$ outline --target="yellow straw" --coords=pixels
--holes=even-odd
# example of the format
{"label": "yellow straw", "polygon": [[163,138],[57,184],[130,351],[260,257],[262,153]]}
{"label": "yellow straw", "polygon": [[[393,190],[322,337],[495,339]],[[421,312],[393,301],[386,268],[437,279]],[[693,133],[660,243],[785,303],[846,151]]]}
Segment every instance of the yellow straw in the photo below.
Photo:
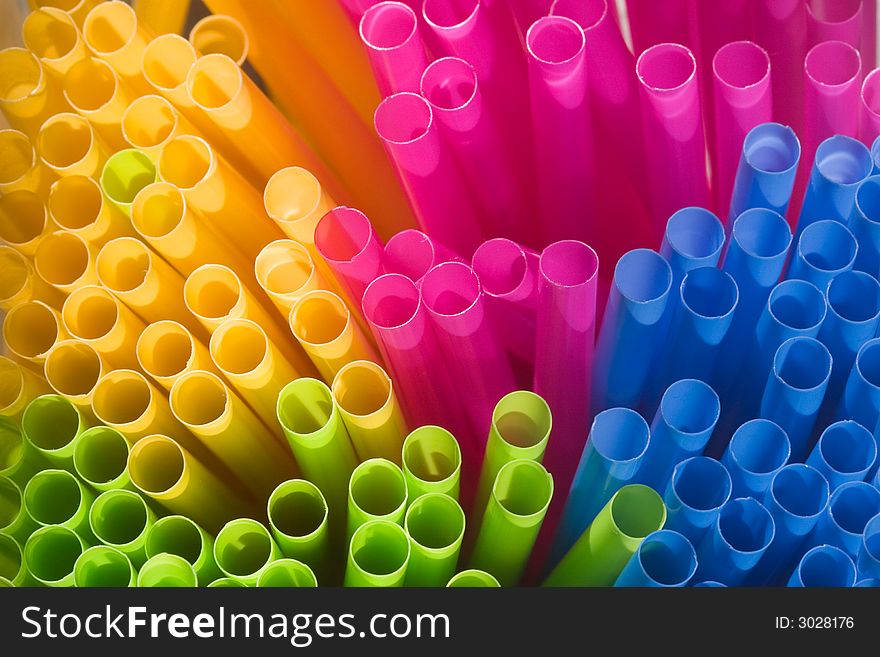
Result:
{"label": "yellow straw", "polygon": [[49,223],[45,205],[36,193],[22,189],[0,195],[0,240],[27,256],[33,256],[42,240],[52,229]]}
{"label": "yellow straw", "polygon": [[58,312],[43,302],[32,300],[23,302],[10,309],[3,323],[3,340],[9,352],[20,359],[40,365],[44,362],[49,351],[58,340],[66,337]]}
{"label": "yellow straw", "polygon": [[66,72],[63,81],[64,97],[71,106],[91,123],[112,150],[118,150],[126,146],[121,131],[122,117],[132,98],[132,92],[127,89],[112,66],[100,59],[92,58],[79,61]]}
{"label": "yellow straw", "polygon": [[156,161],[163,146],[178,134],[194,134],[195,129],[166,98],[151,93],[133,100],[123,114],[121,120],[121,128],[123,139],[132,147],[140,150]]}
{"label": "yellow straw", "polygon": [[257,281],[262,289],[284,317],[288,317],[294,304],[306,293],[327,287],[327,283],[315,266],[309,251],[301,244],[293,240],[286,239],[275,241],[267,245],[256,258],[254,265]]}
{"label": "yellow straw", "polygon": [[133,5],[139,22],[155,34],[180,33],[185,26],[190,6],[190,0],[134,0]]}
{"label": "yellow straw", "polygon": [[99,248],[111,239],[133,234],[130,221],[115,205],[106,199],[97,180],[89,177],[76,175],[63,177],[52,184],[49,192],[48,207],[49,215],[53,222],[61,228],[78,236],[90,243],[94,248]]}
{"label": "yellow straw", "polygon": [[38,396],[50,392],[49,388],[45,381],[33,372],[4,356],[0,356],[0,415],[9,417],[16,421],[20,421],[21,415],[28,403]]}
{"label": "yellow straw", "polygon": [[55,308],[60,308],[64,296],[37,277],[30,262],[24,255],[7,245],[0,244],[0,310],[7,310],[20,303],[31,300],[37,300],[42,301]]}
{"label": "yellow straw", "polygon": [[85,286],[73,292],[64,303],[61,314],[64,327],[70,335],[91,345],[110,366],[122,368],[133,368],[137,366],[135,351],[136,342],[144,327],[144,323],[107,290],[96,286]]}
{"label": "yellow straw", "polygon": [[12,47],[0,51],[0,108],[11,126],[30,135],[35,135],[40,125],[51,115],[69,110],[69,106],[62,95],[59,85],[51,79],[37,56],[25,48]]}
{"label": "yellow straw", "polygon": [[0,193],[5,194],[18,190],[27,190],[37,194],[44,199],[49,185],[55,177],[53,173],[45,169],[39,160],[36,150],[26,134],[18,130],[6,129],[0,131]]}
{"label": "yellow straw", "polygon": [[79,30],[71,15],[64,11],[51,6],[35,10],[25,18],[22,27],[22,36],[25,46],[39,57],[44,67],[54,74],[61,76],[74,64],[86,56],[86,49]]}
{"label": "yellow straw", "polygon": [[134,90],[143,90],[147,87],[142,74],[142,52],[152,36],[150,32],[138,24],[137,16],[132,8],[124,2],[115,0],[99,4],[89,12],[83,25],[83,37],[88,48],[98,57],[109,63]]}
{"label": "yellow straw", "polygon": [[82,26],[86,16],[91,9],[102,0],[27,0],[30,7],[34,9],[51,7],[60,9],[71,15],[77,25]]}
{"label": "yellow straw", "polygon": [[88,344],[74,339],[58,341],[48,353],[44,365],[45,378],[52,390],[71,401],[81,412],[91,416],[91,404],[96,385],[107,369],[102,358],[94,348]]}
{"label": "yellow straw", "polygon": [[40,129],[36,139],[36,148],[42,163],[60,176],[80,175],[97,178],[106,159],[105,149],[99,142],[89,122],[80,115],[71,113],[62,113],[49,118]]}
{"label": "yellow straw", "polygon": [[45,236],[39,243],[34,255],[34,263],[37,274],[47,283],[68,294],[84,286],[99,283],[95,272],[95,259],[94,250],[90,244],[74,233],[63,231],[55,231]]}
{"label": "yellow straw", "polygon": [[241,23],[231,16],[213,14],[200,19],[189,32],[189,41],[198,52],[205,55],[210,54],[223,54],[231,58],[239,66],[245,62],[249,48],[249,40],[248,35]]}
{"label": "yellow straw", "polygon": [[190,68],[197,58],[197,54],[191,44],[184,38],[176,34],[164,34],[153,39],[146,47],[143,53],[142,69],[147,84],[171,102],[181,111],[191,110],[194,106],[186,91],[186,77]]}
{"label": "yellow straw", "polygon": [[136,351],[139,365],[146,373],[164,388],[169,391],[178,377],[195,370],[213,370],[213,364],[207,348],[200,342],[194,339],[192,334],[188,329],[177,322],[167,320],[153,323],[147,326],[141,334],[137,342]]}

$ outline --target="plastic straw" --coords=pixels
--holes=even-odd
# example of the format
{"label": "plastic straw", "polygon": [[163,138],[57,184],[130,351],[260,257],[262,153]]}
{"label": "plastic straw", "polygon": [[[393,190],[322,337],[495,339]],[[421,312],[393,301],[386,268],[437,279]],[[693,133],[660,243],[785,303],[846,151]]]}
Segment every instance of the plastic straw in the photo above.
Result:
{"label": "plastic straw", "polygon": [[110,490],[100,494],[95,500],[89,512],[89,525],[96,538],[102,543],[118,549],[129,557],[135,567],[140,569],[148,557],[146,550],[146,540],[150,528],[156,520],[156,516],[140,495],[131,491],[119,490]]}
{"label": "plastic straw", "polygon": [[384,520],[374,520],[361,525],[352,537],[348,553],[344,585],[348,587],[398,587],[403,586],[411,553],[410,542],[405,532],[398,524]]}
{"label": "plastic straw", "polygon": [[121,129],[121,122],[125,111],[132,99],[133,93],[122,81],[117,71],[105,60],[88,58],[80,61],[70,68],[65,75],[63,81],[64,98],[75,111],[88,119],[98,133],[111,149],[116,150],[126,146]]}
{"label": "plastic straw", "polygon": [[873,339],[867,341],[860,347],[849,375],[837,409],[836,419],[851,419],[865,427],[875,427],[880,416],[880,339]]}
{"label": "plastic straw", "polygon": [[857,189],[853,210],[848,219],[848,226],[858,242],[858,250],[853,268],[874,275],[880,275],[880,233],[878,229],[880,222],[880,177],[872,176],[860,183]]}
{"label": "plastic straw", "polygon": [[622,571],[614,584],[617,587],[685,587],[698,568],[696,553],[690,541],[680,533],[665,529],[654,532],[645,538]]}
{"label": "plastic straw", "polygon": [[22,254],[6,244],[1,244],[0,249],[0,266],[3,272],[0,276],[0,309],[7,311],[16,305],[35,297],[34,285],[35,273],[29,260]]}
{"label": "plastic straw", "polygon": [[98,141],[91,126],[87,120],[77,114],[63,113],[49,118],[41,127],[35,142],[35,146],[43,164],[60,176],[77,175],[96,177],[100,171],[106,158],[103,147]]}
{"label": "plastic straw", "polygon": [[817,469],[828,481],[832,492],[840,485],[849,481],[864,481],[876,462],[877,454],[877,445],[872,433],[855,421],[840,421],[829,425],[823,432],[807,458],[806,463]]}
{"label": "plastic straw", "polygon": [[693,543],[698,544],[706,532],[715,521],[723,507],[732,496],[732,480],[725,466],[714,459],[702,456],[687,458],[677,464],[665,489],[664,500],[668,514],[665,528],[681,533]]}
{"label": "plastic straw", "polygon": [[820,545],[811,549],[803,556],[788,582],[788,587],[852,587],[856,580],[856,569],[852,559],[844,552],[838,548],[827,545]]}
{"label": "plastic straw", "polygon": [[862,33],[863,9],[863,0],[846,0],[835,2],[826,2],[822,0],[807,0],[806,5],[806,22],[808,43],[813,44],[825,41],[840,40],[858,48]]}
{"label": "plastic straw", "polygon": [[405,479],[399,467],[386,459],[369,459],[356,467],[351,474],[348,487],[347,535],[350,537],[358,527],[372,520],[385,520],[399,524],[403,523],[407,500],[407,491]]}
{"label": "plastic straw", "polygon": [[22,490],[13,480],[6,477],[0,477],[0,533],[8,535],[20,542],[24,542],[28,537],[39,526],[31,517],[26,509]]}
{"label": "plastic straw", "polygon": [[271,562],[261,573],[256,584],[257,588],[272,587],[295,588],[307,587],[317,587],[317,579],[309,566],[296,560],[286,558]]}
{"label": "plastic straw", "polygon": [[198,57],[198,53],[189,41],[177,34],[163,34],[152,39],[146,46],[142,54],[142,72],[147,84],[172,103],[191,120],[198,123],[200,128],[208,127],[208,121],[196,111],[193,101],[188,95],[186,89],[186,81],[187,73]]}
{"label": "plastic straw", "polygon": [[326,585],[330,576],[330,558],[332,554],[329,542],[327,504],[319,488],[309,481],[299,479],[282,482],[271,494],[268,501],[268,520],[274,538],[284,556],[307,564],[316,574],[321,584]]}
{"label": "plastic straw", "polygon": [[421,495],[432,493],[441,493],[457,499],[459,495],[461,462],[462,456],[458,442],[453,435],[441,427],[426,425],[413,430],[405,439],[402,449],[402,467],[406,480],[409,499],[410,503]]}
{"label": "plastic straw", "polygon": [[180,32],[185,26],[190,8],[190,0],[184,0],[180,3],[173,0],[135,0],[133,4],[139,23],[151,31],[157,34]]}
{"label": "plastic straw", "polygon": [[130,446],[124,435],[117,431],[108,427],[92,427],[79,434],[74,442],[73,463],[75,474],[92,488],[99,492],[132,488],[128,471],[128,461]]}
{"label": "plastic straw", "polygon": [[148,530],[145,547],[147,556],[151,558],[166,553],[181,557],[191,564],[196,573],[199,584],[203,586],[220,576],[213,552],[214,539],[190,518],[178,515],[171,515],[157,520]]}
{"label": "plastic straw", "polygon": [[860,95],[859,138],[863,143],[870,144],[880,135],[880,75],[875,70],[871,70],[865,77],[862,83]]}
{"label": "plastic straw", "polygon": [[721,463],[726,467],[732,482],[731,497],[752,497],[763,500],[766,491],[777,472],[788,463],[791,450],[787,435],[777,424],[768,420],[754,419],[744,423],[735,431],[721,459]]}
{"label": "plastic straw", "polygon": [[184,327],[176,322],[168,320],[153,323],[146,327],[138,339],[136,347],[137,360],[141,369],[166,390],[170,390],[176,378],[183,374],[196,370],[213,370],[213,365],[208,350],[199,342],[194,339],[192,334]]}
{"label": "plastic straw", "polygon": [[134,9],[125,3],[113,1],[98,4],[87,15],[82,26],[83,37],[88,48],[97,56],[108,62],[133,88],[139,89],[145,87],[141,67],[142,53],[151,35],[145,28],[139,25]]}
{"label": "plastic straw", "polygon": [[863,533],[863,537],[856,561],[858,570],[858,579],[880,579],[880,514],[871,519],[866,525]]}
{"label": "plastic straw", "polygon": [[138,574],[127,555],[110,546],[102,545],[87,548],[76,560],[73,571],[73,585],[77,587],[122,588],[135,586]]}
{"label": "plastic straw", "polygon": [[25,510],[29,517],[41,527],[58,525],[75,532],[87,543],[95,542],[89,521],[89,510],[95,498],[93,493],[87,489],[76,477],[65,470],[47,469],[37,473],[32,477],[23,490],[23,502]]}
{"label": "plastic straw", "polygon": [[391,379],[382,367],[370,361],[361,360],[351,362],[341,368],[332,382],[331,389],[334,400],[359,459],[384,458],[400,465],[402,445],[407,434],[406,424]]}
{"label": "plastic straw", "polygon": [[159,155],[164,145],[179,134],[192,134],[196,129],[182,116],[168,100],[161,96],[150,94],[133,100],[123,114],[120,123],[123,139],[132,147],[145,153],[155,160]]}
{"label": "plastic straw", "polygon": [[88,421],[71,402],[57,395],[42,395],[29,403],[21,418],[22,436],[45,459],[57,468],[73,470],[73,456],[76,438],[88,427]]}
{"label": "plastic straw", "polygon": [[106,366],[97,351],[89,345],[75,340],[65,340],[57,343],[47,355],[44,367],[47,382],[55,392],[70,400],[82,413],[91,414],[91,404],[95,386],[106,371]]}
{"label": "plastic straw", "polygon": [[[0,199],[0,238],[3,242],[2,246],[4,250],[12,248],[23,256],[33,256],[42,239],[51,232],[49,218],[47,214],[45,205],[39,195],[32,191],[25,189],[18,189],[4,194]],[[40,278],[36,278],[41,288],[47,289],[50,287]]]}
{"label": "plastic straw", "polygon": [[251,586],[256,584],[264,568],[281,556],[278,548],[265,526],[254,520],[245,518],[230,521],[219,532],[214,543],[213,553],[217,565],[224,575]]}
{"label": "plastic straw", "polygon": [[360,17],[359,31],[361,40],[366,47],[367,54],[381,94],[384,97],[400,92],[419,92],[419,83],[421,75],[427,66],[424,42],[420,34],[416,13],[408,6],[400,2],[378,2],[369,7]]}
{"label": "plastic straw", "polygon": [[317,268],[314,261],[307,248],[294,240],[283,239],[274,241],[266,245],[257,257],[254,264],[255,274],[259,285],[282,315],[287,319],[293,306],[305,293],[315,290],[328,288],[328,284],[324,276]]}
{"label": "plastic straw", "polygon": [[136,149],[126,149],[117,152],[108,159],[101,174],[101,187],[108,199],[126,214],[130,216],[132,204],[139,191],[146,186],[155,182],[157,174],[154,162],[144,153]]}
{"label": "plastic straw", "polygon": [[196,587],[198,583],[196,574],[191,564],[184,559],[176,555],[164,553],[153,557],[146,562],[139,572],[137,580],[137,587],[187,588]]}
{"label": "plastic straw", "polygon": [[810,538],[815,544],[827,543],[841,549],[853,558],[857,557],[862,539],[869,521],[880,512],[880,491],[865,482],[858,481],[844,483],[833,492],[827,506],[818,521]]}
{"label": "plastic straw", "polygon": [[47,283],[64,293],[70,294],[75,291],[98,283],[94,265],[95,254],[93,248],[79,236],[71,232],[57,231],[48,234],[40,242],[34,254],[34,265],[36,273]]}
{"label": "plastic straw", "polygon": [[25,301],[10,309],[5,317],[2,329],[2,337],[8,352],[22,361],[38,366],[44,362],[48,353],[59,340],[66,337],[64,329],[60,323],[57,311],[40,301]]}
{"label": "plastic straw", "polygon": [[66,176],[53,183],[50,189],[47,206],[50,218],[61,228],[79,236],[98,248],[113,238],[135,234],[128,219],[117,207],[106,199],[98,182],[94,179],[83,176]]}
{"label": "plastic straw", "polygon": [[455,254],[422,231],[412,229],[408,229],[394,235],[387,241],[383,254],[383,264],[385,272],[405,275],[418,285],[429,270],[440,263],[459,259]]}
{"label": "plastic straw", "polygon": [[0,356],[0,416],[16,421],[20,420],[22,414],[27,405],[36,397],[49,391],[45,381],[28,369],[8,358]]}
{"label": "plastic straw", "polygon": [[330,268],[347,295],[355,304],[358,309],[366,287],[383,272],[382,259],[383,245],[369,219],[358,209],[341,206],[329,211],[321,218],[315,228],[314,235],[315,248]]}
{"label": "plastic straw", "polygon": [[0,100],[0,109],[11,126],[33,136],[45,119],[58,112],[65,111],[68,107],[57,86],[51,78],[37,55],[24,48],[12,47],[0,50],[0,80],[4,80]]}
{"label": "plastic straw", "polygon": [[843,272],[849,271],[853,266],[857,255],[858,245],[854,236],[844,224],[831,220],[822,220],[810,224],[801,234],[788,271],[788,278],[808,280],[822,290],[827,287],[832,278]]}
{"label": "plastic straw", "polygon": [[552,475],[539,463],[526,459],[518,459],[509,462],[500,469],[494,483],[491,495],[485,509],[469,563],[470,567],[486,571],[494,575],[503,586],[515,586],[520,580],[539,533],[553,495],[554,483]]}
{"label": "plastic straw", "polygon": [[405,580],[405,586],[430,587],[442,587],[449,581],[456,569],[460,549],[465,530],[465,514],[455,500],[445,495],[437,494],[428,494],[420,497],[412,503],[406,513],[404,527],[409,538],[411,553]]}
{"label": "plastic straw", "polygon": [[447,588],[497,588],[501,585],[494,576],[484,571],[476,569],[468,569],[460,572],[453,576],[446,585]]}
{"label": "plastic straw", "polygon": [[44,197],[46,189],[54,177],[53,173],[47,170],[39,159],[36,151],[27,135],[18,130],[0,130],[0,181],[0,188],[5,194],[19,190],[24,190],[32,192]]}
{"label": "plastic straw", "polygon": [[220,53],[228,56],[240,66],[244,64],[249,48],[249,37],[242,24],[230,16],[216,14],[203,17],[190,29],[188,36],[189,41],[198,52],[204,54]]}
{"label": "plastic straw", "polygon": [[39,585],[29,571],[25,559],[24,551],[20,543],[6,534],[0,534],[0,575],[13,586],[31,586]]}
{"label": "plastic straw", "polygon": [[669,262],[673,275],[673,289],[677,291],[683,278],[689,271],[704,267],[714,267],[719,261],[724,245],[725,238],[723,225],[715,214],[701,207],[686,207],[674,212],[667,221],[660,252]]}
{"label": "plastic straw", "polygon": [[69,587],[73,585],[74,577],[73,571],[76,561],[86,547],[81,538],[71,530],[61,526],[55,525],[40,528],[33,533],[24,545],[22,564],[26,563],[28,574],[40,585],[52,587]]}

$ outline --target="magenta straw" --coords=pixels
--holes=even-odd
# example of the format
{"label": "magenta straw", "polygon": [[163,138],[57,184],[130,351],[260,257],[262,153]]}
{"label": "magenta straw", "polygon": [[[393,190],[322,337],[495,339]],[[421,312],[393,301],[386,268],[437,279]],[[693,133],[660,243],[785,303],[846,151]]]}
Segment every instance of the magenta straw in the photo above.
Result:
{"label": "magenta straw", "polygon": [[420,78],[427,65],[425,46],[420,33],[417,16],[413,9],[401,2],[380,2],[367,9],[360,20],[360,37],[366,48],[369,60],[381,93],[384,97],[400,92],[418,92]]}
{"label": "magenta straw", "polygon": [[[380,0],[340,0],[343,7],[349,15],[354,23],[357,25],[362,17],[368,9],[380,3]],[[403,3],[413,10],[414,12],[418,12],[421,4],[421,0],[403,0]]]}
{"label": "magenta straw", "polygon": [[327,263],[344,289],[349,298],[359,303],[367,286],[382,273],[383,244],[368,218],[358,209],[341,206],[326,213],[319,221],[316,227],[314,236],[316,249]]}
{"label": "magenta straw", "polygon": [[665,0],[661,3],[654,0],[626,0],[627,12],[632,35],[633,49],[637,53],[660,43],[675,43],[690,45],[690,24],[694,17],[692,0]]}
{"label": "magenta straw", "polygon": [[[857,49],[861,46],[863,11],[863,0],[806,0],[806,15],[807,41],[808,47],[827,41],[843,41]],[[868,0],[870,5],[876,0]]]}
{"label": "magenta straw", "polygon": [[876,56],[877,40],[877,0],[867,0],[863,6],[863,14],[861,44],[861,50],[863,66],[865,70],[873,70],[877,64]]}
{"label": "magenta straw", "polygon": [[481,214],[484,235],[503,236],[526,243],[535,243],[537,235],[524,180],[519,179],[512,151],[507,146],[485,103],[475,68],[463,59],[448,57],[437,60],[428,66],[422,77],[420,85],[421,94],[431,105],[445,142],[470,183],[470,190],[481,205]]}
{"label": "magenta straw", "polygon": [[541,229],[541,240],[544,244],[565,238],[576,238],[591,241],[596,237],[593,173],[594,165],[592,153],[584,33],[575,21],[562,17],[542,17],[529,28],[526,39],[528,51],[530,91]]}
{"label": "magenta straw", "polygon": [[709,189],[706,171],[705,144],[696,73],[696,62],[690,50],[684,46],[672,43],[662,43],[645,50],[638,59],[637,66],[642,99],[643,125],[653,226],[656,232],[656,243],[659,243],[666,221],[675,211],[687,206],[707,207],[709,200]]}
{"label": "magenta straw", "polygon": [[861,89],[861,101],[859,129],[859,139],[864,143],[871,146],[880,134],[880,70],[872,70],[864,79]]}
{"label": "magenta straw", "polygon": [[392,236],[385,245],[382,261],[383,266],[386,273],[394,273],[406,276],[419,285],[423,277],[434,266],[439,263],[459,259],[454,253],[421,231],[414,229],[407,229]]}
{"label": "magenta straw", "polygon": [[422,229],[461,255],[468,258],[482,240],[470,196],[459,171],[441,140],[430,104],[422,97],[407,91],[387,97],[380,104],[375,113],[376,129],[396,167]]}
{"label": "magenta straw", "polygon": [[772,116],[772,98],[770,60],[766,51],[752,41],[735,41],[721,47],[712,61],[713,80],[714,136],[714,150],[712,158],[713,185],[716,207],[720,213],[726,212],[729,207],[740,154],[747,134],[754,126],[770,121]]}

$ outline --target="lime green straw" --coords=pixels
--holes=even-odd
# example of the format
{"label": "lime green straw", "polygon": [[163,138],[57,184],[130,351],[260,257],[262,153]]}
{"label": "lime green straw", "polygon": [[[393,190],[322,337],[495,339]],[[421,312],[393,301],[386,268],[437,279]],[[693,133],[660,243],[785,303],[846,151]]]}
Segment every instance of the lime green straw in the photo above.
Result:
{"label": "lime green straw", "polygon": [[468,569],[460,572],[453,576],[447,584],[447,588],[484,588],[482,587],[496,588],[500,587],[498,580],[493,576],[487,572],[475,569]]}
{"label": "lime green straw", "polygon": [[256,586],[262,588],[274,587],[297,588],[312,588],[317,587],[317,580],[312,570],[304,563],[294,559],[284,558],[273,562],[263,569],[259,577]]}
{"label": "lime green straw", "polygon": [[262,570],[272,562],[281,557],[280,550],[264,525],[252,519],[245,518],[229,521],[217,535],[214,544],[214,559],[224,575],[236,579],[249,586],[256,585]]}
{"label": "lime green straw", "polygon": [[502,586],[513,586],[518,583],[540,529],[553,494],[553,478],[540,463],[525,459],[518,459],[505,464],[499,471],[486,507],[470,561],[471,567],[487,571],[494,575]]}
{"label": "lime green straw", "polygon": [[47,467],[45,460],[34,447],[24,440],[21,429],[18,425],[7,418],[0,416],[0,476],[7,477],[12,480],[20,487],[24,487],[29,479],[38,471]]}
{"label": "lime green straw", "polygon": [[7,477],[0,477],[0,533],[8,534],[20,542],[24,542],[27,538],[38,526],[28,514],[23,503],[23,494],[20,488],[14,481]]}
{"label": "lime green straw", "polygon": [[347,530],[349,539],[359,526],[371,520],[384,519],[402,525],[407,502],[407,489],[404,474],[398,466],[389,460],[381,458],[372,458],[358,465],[352,473],[349,484]]}
{"label": "lime green straw", "polygon": [[219,577],[221,573],[215,561],[213,552],[214,540],[203,528],[187,517],[179,515],[173,515],[158,519],[148,530],[146,540],[146,554],[149,559],[163,553],[174,554],[187,560],[193,567],[197,574],[199,585],[206,585]]}
{"label": "lime green straw", "polygon": [[8,580],[16,587],[27,586],[33,586],[38,584],[30,574],[27,568],[23,550],[20,543],[10,536],[4,534],[0,534],[0,576]]}
{"label": "lime green straw", "polygon": [[134,490],[129,478],[127,463],[130,449],[128,441],[121,433],[111,427],[99,426],[84,430],[76,439],[74,444],[73,461],[74,470],[79,477],[97,491],[102,492],[110,490],[125,489]]}
{"label": "lime green straw", "polygon": [[[506,463],[518,459],[527,459],[541,463],[552,426],[551,409],[542,397],[530,391],[520,390],[505,395],[497,404],[494,409],[478,486],[477,496],[473,508],[480,513],[485,508],[498,472]],[[474,523],[478,523],[479,518],[471,518]]]}
{"label": "lime green straw", "polygon": [[411,554],[406,573],[405,585],[420,587],[442,587],[448,582],[456,569],[466,525],[465,514],[456,500],[444,494],[428,494],[419,497],[412,503],[406,513],[404,527],[410,540]]}
{"label": "lime green straw", "polygon": [[79,535],[68,528],[58,525],[38,528],[28,539],[24,548],[24,561],[31,576],[42,585],[53,587],[69,587],[74,585],[74,565],[86,547]]}
{"label": "lime green straw", "polygon": [[8,588],[15,587],[15,584],[6,578],[4,577],[0,577],[0,588]]}
{"label": "lime green straw", "polygon": [[54,467],[73,471],[74,442],[78,435],[88,427],[77,407],[68,400],[58,395],[43,395],[31,401],[25,409],[22,418],[22,432],[24,439]]}
{"label": "lime green straw", "polygon": [[662,528],[666,519],[666,508],[660,495],[650,487],[638,484],[630,484],[618,490],[544,582],[544,586],[611,586],[646,536]]}
{"label": "lime green straw", "polygon": [[131,207],[135,197],[140,190],[157,180],[157,172],[154,162],[143,152],[136,149],[124,149],[113,154],[106,162],[100,178],[100,185],[106,197],[130,217]]}
{"label": "lime green straw", "polygon": [[221,577],[206,585],[209,588],[247,588],[246,585],[235,579],[227,577]]}
{"label": "lime green straw", "polygon": [[156,520],[156,515],[148,506],[142,497],[136,493],[125,490],[112,490],[101,493],[94,502],[89,513],[89,523],[95,536],[101,543],[117,548],[130,559],[135,568],[140,568],[147,559],[146,542],[148,531]]}
{"label": "lime green straw", "polygon": [[89,510],[94,500],[94,494],[72,474],[66,470],[51,469],[39,472],[28,482],[23,492],[23,499],[25,511],[39,526],[60,525],[75,531],[89,544],[95,543],[95,537],[89,525]]}
{"label": "lime green straw", "polygon": [[402,462],[408,490],[408,498],[409,504],[420,495],[430,493],[441,493],[457,499],[459,495],[461,462],[460,446],[454,436],[444,428],[427,424],[412,431],[405,440],[402,449]]}
{"label": "lime green straw", "polygon": [[187,588],[196,587],[198,583],[196,573],[192,566],[186,559],[173,554],[163,553],[149,558],[140,570],[137,579],[137,587],[168,587]]}
{"label": "lime green straw", "polygon": [[374,520],[361,525],[354,533],[350,543],[344,581],[345,587],[401,587],[404,583],[410,555],[410,542],[403,528],[398,524],[385,520]]}
{"label": "lime green straw", "polygon": [[77,558],[73,571],[75,587],[125,588],[135,586],[137,578],[137,572],[129,559],[125,554],[113,547],[102,545],[88,548]]}
{"label": "lime green straw", "polygon": [[328,506],[319,488],[310,482],[302,479],[296,479],[280,483],[269,497],[267,513],[272,534],[284,556],[301,561],[311,567],[321,583],[329,583],[332,560],[328,529]]}

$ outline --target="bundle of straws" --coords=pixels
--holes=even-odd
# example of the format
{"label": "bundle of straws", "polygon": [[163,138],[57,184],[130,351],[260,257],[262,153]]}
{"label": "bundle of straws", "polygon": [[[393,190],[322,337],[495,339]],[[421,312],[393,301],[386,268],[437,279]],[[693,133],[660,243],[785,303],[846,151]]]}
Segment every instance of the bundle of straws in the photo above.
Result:
{"label": "bundle of straws", "polygon": [[17,586],[489,586],[880,585],[880,281],[880,74],[875,70],[876,2],[856,0],[423,0],[392,1],[204,0],[211,12],[182,37],[187,3],[159,1],[32,0],[19,46],[0,51],[0,109],[12,128],[0,130],[0,299],[4,356],[0,356],[0,582]]}

